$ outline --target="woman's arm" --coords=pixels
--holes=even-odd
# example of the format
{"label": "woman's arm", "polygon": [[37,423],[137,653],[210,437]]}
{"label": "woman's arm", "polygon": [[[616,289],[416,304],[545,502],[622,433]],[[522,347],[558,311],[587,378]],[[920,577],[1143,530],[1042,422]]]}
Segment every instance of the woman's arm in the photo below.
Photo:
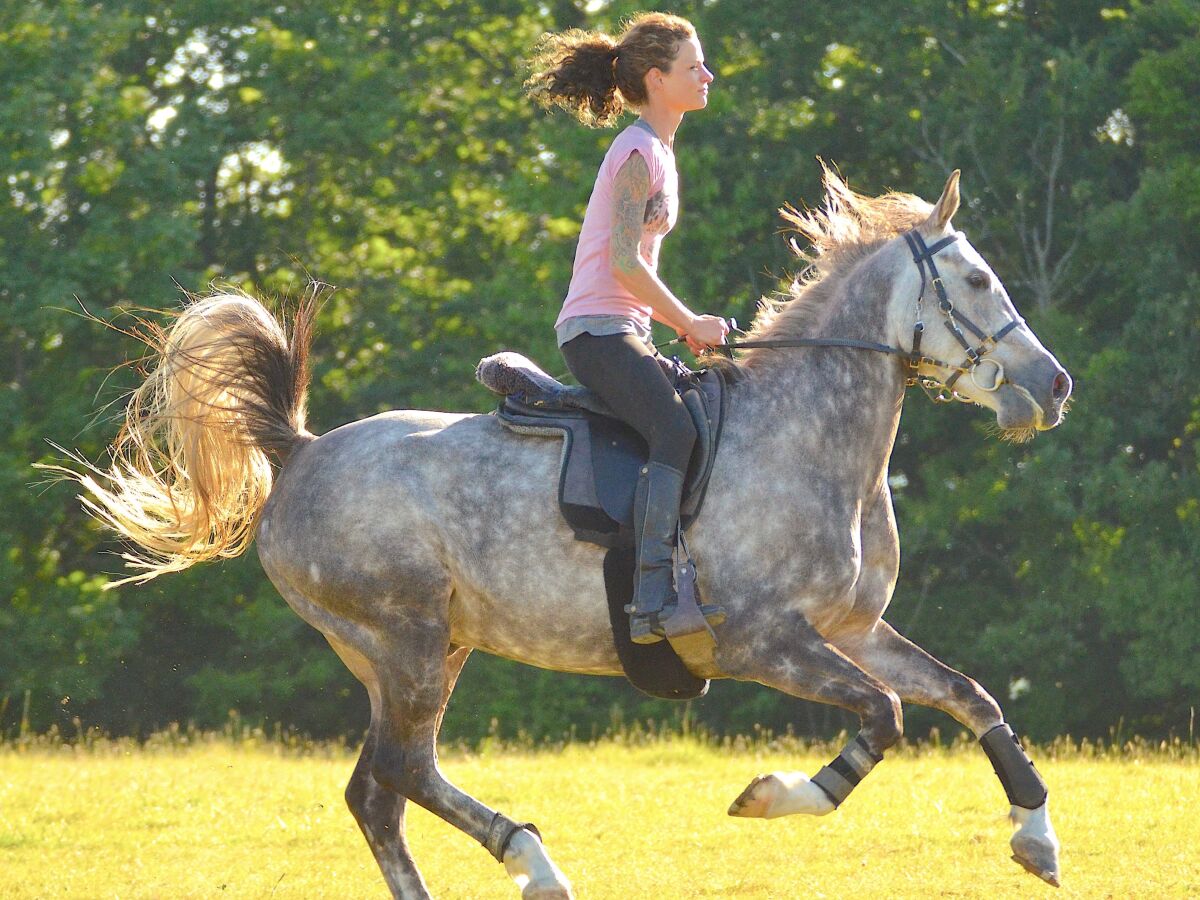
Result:
{"label": "woman's arm", "polygon": [[725,323],[717,317],[696,315],[671,292],[641,255],[640,248],[644,224],[644,215],[650,192],[650,178],[648,166],[640,153],[633,153],[618,170],[613,183],[613,218],[610,245],[610,266],[614,278],[640,301],[651,307],[653,318],[672,327],[680,334],[693,336],[700,345],[721,344],[726,332]]}

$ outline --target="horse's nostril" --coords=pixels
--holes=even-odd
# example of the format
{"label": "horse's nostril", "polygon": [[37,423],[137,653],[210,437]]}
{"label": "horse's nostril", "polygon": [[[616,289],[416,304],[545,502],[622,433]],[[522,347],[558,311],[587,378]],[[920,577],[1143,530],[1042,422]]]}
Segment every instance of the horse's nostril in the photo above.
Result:
{"label": "horse's nostril", "polygon": [[1069,389],[1070,382],[1065,373],[1060,371],[1056,376],[1053,383],[1052,391],[1054,400],[1057,401],[1064,399]]}

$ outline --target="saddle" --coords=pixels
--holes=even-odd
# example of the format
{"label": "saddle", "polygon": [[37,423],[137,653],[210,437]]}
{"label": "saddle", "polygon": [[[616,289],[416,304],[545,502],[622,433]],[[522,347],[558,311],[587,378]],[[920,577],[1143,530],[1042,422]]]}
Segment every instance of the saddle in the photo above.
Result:
{"label": "saddle", "polygon": [[685,700],[704,695],[709,681],[694,674],[710,664],[715,638],[699,608],[695,586],[695,567],[688,556],[683,534],[701,510],[719,443],[727,403],[724,378],[718,369],[693,372],[677,360],[659,360],[693,419],[698,435],[686,476],[680,513],[681,541],[676,589],[682,616],[672,616],[675,631],[668,631],[666,642],[646,645],[632,643],[625,607],[632,600],[634,563],[633,500],[640,469],[647,463],[648,449],[639,433],[615,417],[599,397],[583,387],[564,385],[518,353],[502,352],[482,360],[476,370],[477,381],[503,397],[495,414],[503,426],[517,433],[563,438],[558,488],[559,509],[578,539],[608,548],[603,568],[614,642],[627,677],[639,690],[656,697]]}
{"label": "saddle", "polygon": [[[501,423],[514,432],[563,438],[558,494],[560,511],[578,539],[608,548],[633,547],[633,498],[639,470],[647,462],[647,445],[634,429],[614,417],[600,398],[584,387],[563,385],[521,354],[505,351],[481,360],[475,374],[481,384],[503,397],[495,414]],[[697,373],[675,360],[661,360],[695,423],[697,438],[686,476],[680,520],[686,532],[701,509],[715,458],[726,407],[725,386],[720,370],[710,369]]]}

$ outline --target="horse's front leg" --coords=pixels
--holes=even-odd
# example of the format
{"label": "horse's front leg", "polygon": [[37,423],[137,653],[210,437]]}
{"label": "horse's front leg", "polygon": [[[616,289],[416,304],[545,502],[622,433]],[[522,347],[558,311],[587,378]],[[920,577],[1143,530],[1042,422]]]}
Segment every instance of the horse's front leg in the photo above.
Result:
{"label": "horse's front leg", "polygon": [[811,778],[800,772],[780,772],[758,776],[729,807],[730,816],[771,818],[798,813],[824,815],[835,809],[902,736],[901,706],[897,694],[867,673],[821,637],[804,618],[798,615],[785,627],[771,629],[776,639],[738,642],[745,649],[723,650],[718,661],[725,673],[743,680],[753,680],[799,698],[835,705],[858,713],[862,730],[833,761]]}
{"label": "horse's front leg", "polygon": [[1059,844],[1049,817],[1046,785],[1004,719],[998,703],[974,680],[937,660],[881,621],[866,635],[837,640],[838,646],[867,671],[896,690],[902,700],[943,710],[975,733],[989,757],[1011,803],[1011,817],[1018,827],[1011,840],[1014,860],[1055,887],[1060,881]]}

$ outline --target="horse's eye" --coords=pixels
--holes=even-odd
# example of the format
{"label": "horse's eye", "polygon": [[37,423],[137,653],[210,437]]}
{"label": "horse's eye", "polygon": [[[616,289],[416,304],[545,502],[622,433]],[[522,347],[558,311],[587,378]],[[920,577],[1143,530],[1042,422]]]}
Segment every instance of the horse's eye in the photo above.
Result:
{"label": "horse's eye", "polygon": [[990,282],[988,275],[984,272],[977,270],[971,272],[966,279],[969,285],[975,288],[984,288],[988,286]]}

